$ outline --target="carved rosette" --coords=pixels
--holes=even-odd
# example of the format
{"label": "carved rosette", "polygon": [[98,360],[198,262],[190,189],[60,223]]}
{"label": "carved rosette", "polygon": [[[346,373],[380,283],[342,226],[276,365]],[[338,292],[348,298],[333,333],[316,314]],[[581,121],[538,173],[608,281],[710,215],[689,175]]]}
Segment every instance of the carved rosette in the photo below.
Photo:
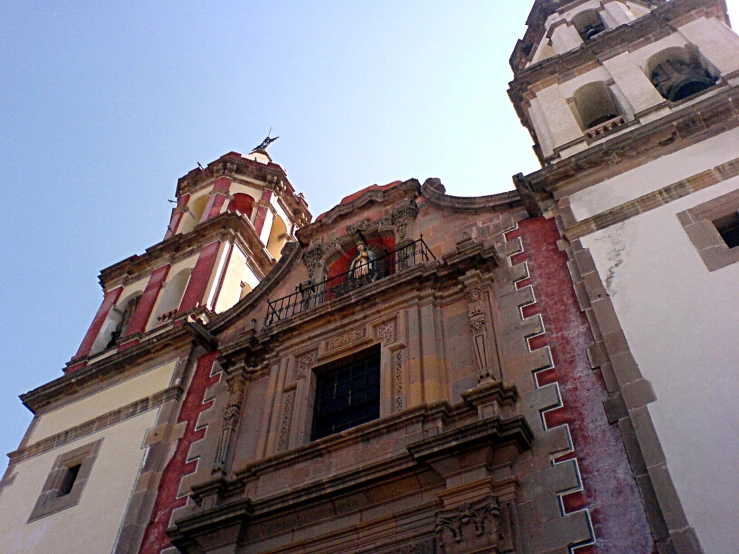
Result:
{"label": "carved rosette", "polygon": [[220,440],[216,451],[216,455],[213,472],[226,471],[231,447],[240,418],[242,406],[246,389],[247,381],[242,372],[228,380],[229,391],[229,395],[223,415],[223,425]]}
{"label": "carved rosette", "polygon": [[436,515],[436,524],[435,528],[438,540],[439,551],[443,554],[460,554],[480,551],[500,553],[505,538],[502,532],[500,505],[496,496],[492,494],[485,498],[470,504],[464,504],[455,509],[438,511]]}

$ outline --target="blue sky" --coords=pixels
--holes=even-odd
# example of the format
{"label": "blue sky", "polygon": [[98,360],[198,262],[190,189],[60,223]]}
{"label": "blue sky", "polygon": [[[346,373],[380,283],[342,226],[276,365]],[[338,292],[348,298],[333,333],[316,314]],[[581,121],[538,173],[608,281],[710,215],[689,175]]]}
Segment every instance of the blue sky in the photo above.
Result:
{"label": "blue sky", "polygon": [[[0,267],[0,452],[14,450],[31,418],[16,396],[57,377],[77,348],[101,300],[98,271],[163,239],[177,178],[231,150],[246,153],[264,138],[271,127],[281,138],[269,148],[274,159],[286,169],[295,188],[305,193],[315,216],[357,189],[398,179],[440,177],[452,195],[479,195],[510,190],[512,174],[538,168],[527,132],[520,125],[505,93],[512,73],[506,64],[517,39],[522,36],[530,2],[505,0],[299,1],[142,2],[0,1],[0,180],[5,216],[0,229],[0,246],[6,257]],[[730,1],[730,13],[739,13],[738,0]]]}

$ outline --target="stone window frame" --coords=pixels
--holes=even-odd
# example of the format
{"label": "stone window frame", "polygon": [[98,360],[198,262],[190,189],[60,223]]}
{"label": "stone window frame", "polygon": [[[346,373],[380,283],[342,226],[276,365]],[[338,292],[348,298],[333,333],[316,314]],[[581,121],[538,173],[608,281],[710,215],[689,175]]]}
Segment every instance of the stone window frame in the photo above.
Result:
{"label": "stone window frame", "polygon": [[726,243],[715,225],[715,221],[739,211],[739,189],[738,189],[676,214],[678,218],[709,271],[715,271],[739,261],[739,247],[730,248]]}
{"label": "stone window frame", "polygon": [[[29,518],[28,523],[68,508],[78,504],[100,449],[103,439],[98,440],[59,455],[55,461]],[[68,493],[63,493],[62,488],[69,472],[69,468],[80,466]]]}
{"label": "stone window frame", "polygon": [[378,405],[378,417],[352,426],[345,430],[351,429],[362,424],[382,419],[383,377],[383,363],[382,348],[380,344],[375,344],[347,354],[324,364],[312,368],[312,380],[311,392],[313,396],[310,411],[310,443],[343,432],[341,431],[316,436],[317,429],[318,403],[318,384],[321,375],[331,374],[359,362],[377,359],[378,365],[379,394],[377,399]]}

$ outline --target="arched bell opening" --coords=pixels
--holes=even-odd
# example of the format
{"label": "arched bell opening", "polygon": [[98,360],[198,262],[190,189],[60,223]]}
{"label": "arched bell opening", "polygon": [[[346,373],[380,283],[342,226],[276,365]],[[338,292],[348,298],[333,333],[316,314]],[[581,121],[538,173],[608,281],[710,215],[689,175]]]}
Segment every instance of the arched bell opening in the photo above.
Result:
{"label": "arched bell opening", "polygon": [[180,271],[171,279],[165,284],[160,294],[161,295],[155,311],[150,321],[150,328],[156,327],[167,322],[172,320],[177,311],[184,296],[185,291],[190,279],[192,269],[188,268]]}
{"label": "arched bell opening", "polygon": [[196,225],[200,222],[208,202],[209,196],[205,194],[190,201],[187,206],[183,216],[179,231],[181,233],[186,233],[192,231]]}
{"label": "arched bell opening", "polygon": [[619,106],[610,88],[604,82],[595,82],[584,85],[574,93],[575,116],[583,130],[592,129],[601,125],[622,115],[622,111]]}
{"label": "arched bell opening", "polygon": [[591,39],[607,29],[598,12],[594,9],[583,11],[577,14],[572,18],[572,22],[581,38],[585,42]]}
{"label": "arched bell opening", "polygon": [[129,295],[112,308],[94,342],[90,352],[90,356],[96,354],[116,345],[117,341],[126,334],[131,320],[140,299],[142,295],[142,291],[138,291]]}
{"label": "arched bell opening", "polygon": [[235,193],[233,196],[229,204],[228,209],[229,212],[234,212],[236,211],[244,215],[248,218],[251,219],[253,207],[255,201],[253,197],[244,193]]}
{"label": "arched bell opening", "polygon": [[719,81],[720,73],[700,53],[696,48],[671,47],[656,54],[649,59],[646,65],[646,73],[652,83],[664,98],[672,102],[676,102],[688,98],[713,86]]}
{"label": "arched bell opening", "polygon": [[276,259],[280,258],[282,249],[287,240],[287,229],[286,225],[280,216],[275,214],[270,232],[269,238],[267,244],[267,249],[272,256]]}

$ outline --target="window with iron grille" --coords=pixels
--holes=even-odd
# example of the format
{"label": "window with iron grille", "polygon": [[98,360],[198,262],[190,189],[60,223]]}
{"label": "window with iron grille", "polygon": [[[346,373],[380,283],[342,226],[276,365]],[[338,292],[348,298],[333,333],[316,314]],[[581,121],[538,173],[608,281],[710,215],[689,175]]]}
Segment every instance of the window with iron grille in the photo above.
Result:
{"label": "window with iron grille", "polygon": [[374,347],[316,372],[317,376],[317,387],[313,421],[312,440],[316,440],[379,418],[380,413],[380,347]]}

